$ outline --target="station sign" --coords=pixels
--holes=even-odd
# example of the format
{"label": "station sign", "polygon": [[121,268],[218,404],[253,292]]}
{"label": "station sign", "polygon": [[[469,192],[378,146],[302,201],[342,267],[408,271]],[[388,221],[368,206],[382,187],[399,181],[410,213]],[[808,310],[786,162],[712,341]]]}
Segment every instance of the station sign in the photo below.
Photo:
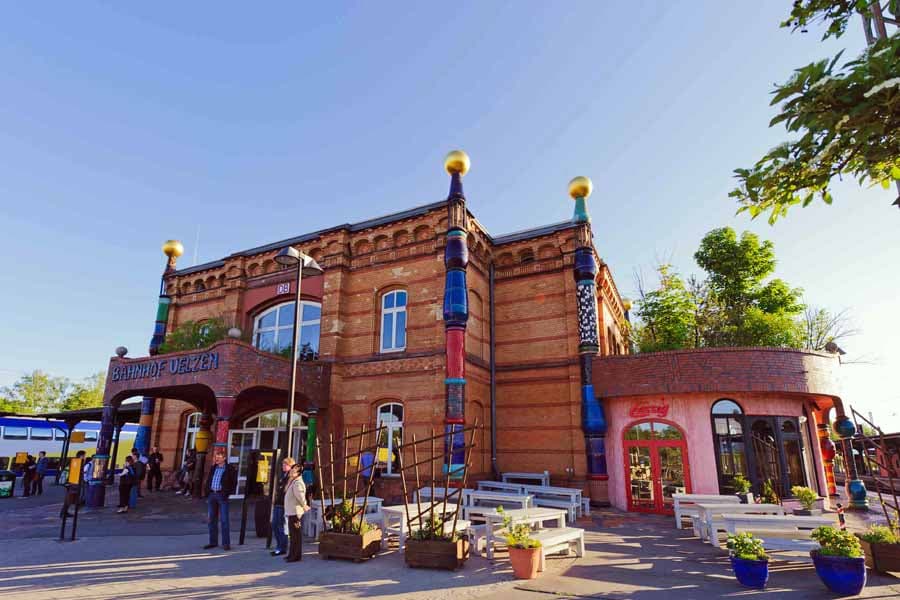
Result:
{"label": "station sign", "polygon": [[110,377],[111,381],[125,381],[147,379],[155,379],[161,376],[184,374],[218,369],[220,365],[219,352],[202,352],[168,359],[150,358],[132,362],[127,365],[115,366],[111,369]]}

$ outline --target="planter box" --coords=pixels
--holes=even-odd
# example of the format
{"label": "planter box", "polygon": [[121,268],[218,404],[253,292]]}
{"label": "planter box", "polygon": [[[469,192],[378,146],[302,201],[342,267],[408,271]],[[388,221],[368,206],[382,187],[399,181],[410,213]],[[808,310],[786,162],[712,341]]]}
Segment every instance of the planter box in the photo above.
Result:
{"label": "planter box", "polygon": [[404,556],[406,564],[411,567],[433,568],[438,569],[455,570],[461,567],[469,557],[469,544],[467,539],[461,538],[454,542],[435,540],[415,540],[408,537],[405,543]]}
{"label": "planter box", "polygon": [[358,561],[370,558],[376,554],[380,548],[382,533],[381,529],[373,529],[361,535],[325,532],[320,535],[319,544],[319,554],[324,558],[340,558]]}
{"label": "planter box", "polygon": [[896,544],[880,543],[872,544],[864,540],[857,534],[858,537],[865,554],[865,562],[866,566],[880,573],[891,572],[900,572],[900,544]]}

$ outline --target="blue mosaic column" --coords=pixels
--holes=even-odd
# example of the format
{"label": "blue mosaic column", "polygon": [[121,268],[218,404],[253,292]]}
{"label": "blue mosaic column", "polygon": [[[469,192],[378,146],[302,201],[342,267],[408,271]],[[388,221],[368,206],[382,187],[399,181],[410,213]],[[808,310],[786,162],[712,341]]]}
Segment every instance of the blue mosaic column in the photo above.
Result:
{"label": "blue mosaic column", "polygon": [[469,170],[469,157],[463,151],[452,151],[445,158],[445,168],[451,176],[450,192],[448,198],[448,228],[444,259],[446,272],[443,308],[443,317],[445,324],[446,370],[445,389],[446,396],[445,419],[445,457],[444,473],[452,463],[452,473],[461,476],[464,465],[465,383],[465,338],[468,315],[468,294],[466,278],[468,259],[465,200],[461,178]]}
{"label": "blue mosaic column", "polygon": [[[576,284],[576,295],[579,337],[579,351],[582,415],[582,429],[584,434],[587,463],[587,476],[589,480],[605,482],[608,478],[605,443],[607,424],[602,404],[595,395],[592,383],[592,362],[599,349],[596,277],[598,270],[591,242],[590,219],[586,207],[586,200],[592,192],[592,182],[586,177],[576,177],[569,183],[569,193],[575,202],[573,221],[582,225],[577,231],[573,273]],[[601,501],[606,498],[594,498]]]}

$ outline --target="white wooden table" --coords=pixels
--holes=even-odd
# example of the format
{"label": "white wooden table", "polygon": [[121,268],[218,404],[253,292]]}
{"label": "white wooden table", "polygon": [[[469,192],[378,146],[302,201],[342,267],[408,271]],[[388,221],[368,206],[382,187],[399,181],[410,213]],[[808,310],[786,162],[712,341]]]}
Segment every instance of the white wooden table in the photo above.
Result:
{"label": "white wooden table", "polygon": [[[323,509],[322,500],[318,498],[311,502],[310,518],[307,519],[305,534],[317,540],[323,524],[323,519],[322,515]],[[366,515],[380,514],[383,502],[383,499],[376,497],[358,497],[354,499],[356,506],[361,506],[366,500]],[[329,507],[342,501],[337,497],[333,503],[330,498],[325,498],[325,507]]]}
{"label": "white wooden table", "polygon": [[495,491],[521,494],[526,493],[524,490],[525,484],[493,481],[487,480],[482,480],[477,483],[478,490],[487,491]]}
{"label": "white wooden table", "polygon": [[[747,531],[762,539],[764,547],[767,551],[802,551],[807,554],[809,550],[819,548],[818,544],[809,537],[812,530],[821,526],[835,526],[837,520],[835,515],[823,516],[765,515],[724,513],[722,517],[725,529],[730,534],[734,534]],[[797,560],[807,561],[811,559],[807,555],[798,556]]]}
{"label": "white wooden table", "polygon": [[486,520],[485,543],[486,557],[493,560],[493,548],[495,528],[502,527],[506,517],[510,517],[512,525],[525,524],[538,527],[543,527],[544,523],[553,522],[555,527],[562,528],[566,526],[565,522],[567,511],[561,509],[545,508],[528,508],[522,509],[505,510],[501,513],[496,511],[484,513],[482,517]]}
{"label": "white wooden table", "polygon": [[550,476],[549,471],[544,471],[543,473],[521,472],[504,472],[501,478],[503,482],[513,482],[510,480],[524,480],[530,483],[545,486],[550,486]]}
{"label": "white wooden table", "polygon": [[582,490],[573,488],[549,486],[544,486],[524,485],[524,492],[533,496],[533,504],[539,506],[545,506],[555,508],[564,508],[569,511],[569,520],[574,521],[583,511]]}
{"label": "white wooden table", "polygon": [[[404,505],[382,506],[381,511],[384,518],[384,524],[382,544],[386,545],[387,535],[397,533],[400,551],[404,548],[405,540],[409,534],[407,527],[407,515],[414,520],[413,527],[417,528],[415,522],[420,514],[418,502]],[[444,502],[439,502],[434,507],[435,515],[452,514],[456,508],[455,503],[448,503],[445,508]],[[428,509],[430,503],[421,503],[422,513],[422,520],[430,519],[431,513]],[[463,521],[461,515],[456,529],[468,527],[468,523]],[[452,523],[444,528],[451,527]]]}
{"label": "white wooden table", "polygon": [[511,508],[527,508],[532,506],[532,495],[474,490],[470,490],[463,496],[463,513],[465,519],[470,520],[472,516],[482,515],[494,511],[498,506],[502,506],[506,509]]}
{"label": "white wooden table", "polygon": [[735,505],[740,503],[740,499],[734,495],[723,495],[689,494],[677,493],[672,496],[674,504],[673,505],[676,529],[681,529],[682,525],[682,518],[687,517],[693,520],[699,518],[699,510],[696,505],[698,503],[718,503]]}
{"label": "white wooden table", "polygon": [[783,506],[776,504],[732,504],[710,503],[699,503],[695,505],[699,512],[698,518],[694,520],[694,532],[700,539],[716,546],[720,545],[718,530],[725,528],[723,514],[736,514],[785,515],[785,510]]}

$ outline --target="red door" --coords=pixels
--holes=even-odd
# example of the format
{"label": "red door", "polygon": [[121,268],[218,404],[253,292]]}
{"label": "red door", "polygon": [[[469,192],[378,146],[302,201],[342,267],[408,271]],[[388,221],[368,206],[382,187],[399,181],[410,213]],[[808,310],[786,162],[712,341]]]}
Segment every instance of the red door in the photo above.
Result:
{"label": "red door", "polygon": [[673,514],[673,493],[691,493],[687,448],[683,434],[679,428],[673,424],[660,421],[633,423],[624,433],[624,460],[626,488],[629,510],[666,514]]}

